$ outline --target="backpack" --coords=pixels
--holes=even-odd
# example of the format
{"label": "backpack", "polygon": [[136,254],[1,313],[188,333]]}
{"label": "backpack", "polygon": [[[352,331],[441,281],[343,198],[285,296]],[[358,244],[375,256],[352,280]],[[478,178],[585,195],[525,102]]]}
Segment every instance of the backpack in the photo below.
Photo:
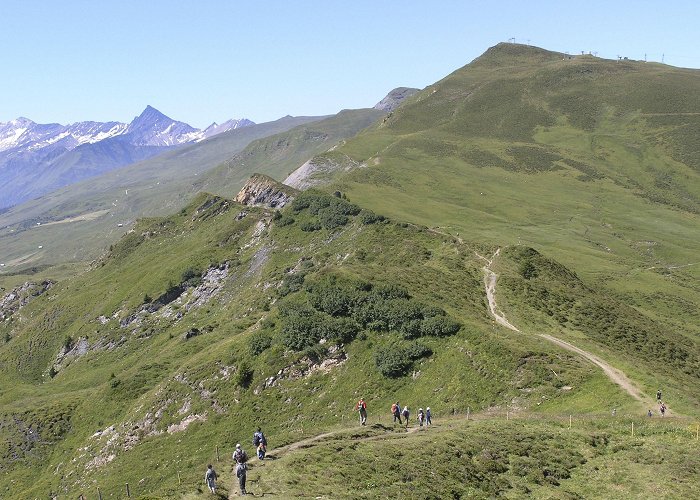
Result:
{"label": "backpack", "polygon": [[402,413],[404,417],[408,417],[409,415],[409,410],[406,408],[405,408]]}
{"label": "backpack", "polygon": [[233,456],[233,459],[239,464],[244,464],[248,459],[246,452],[241,449],[240,452],[236,451]]}
{"label": "backpack", "polygon": [[255,431],[253,438],[253,444],[257,449],[257,447],[260,443],[261,439],[260,433],[256,432]]}
{"label": "backpack", "polygon": [[392,414],[396,414],[397,412],[397,406],[396,404],[392,404],[391,410]]}

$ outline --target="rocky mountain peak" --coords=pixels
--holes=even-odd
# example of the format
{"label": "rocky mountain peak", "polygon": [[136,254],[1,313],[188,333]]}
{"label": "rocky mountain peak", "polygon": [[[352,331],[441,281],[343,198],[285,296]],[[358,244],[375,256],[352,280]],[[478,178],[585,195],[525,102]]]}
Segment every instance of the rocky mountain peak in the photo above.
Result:
{"label": "rocky mountain peak", "polygon": [[383,110],[389,112],[393,111],[397,107],[407,98],[413,95],[419,91],[420,89],[404,87],[398,87],[389,92],[381,101],[374,106],[374,109]]}

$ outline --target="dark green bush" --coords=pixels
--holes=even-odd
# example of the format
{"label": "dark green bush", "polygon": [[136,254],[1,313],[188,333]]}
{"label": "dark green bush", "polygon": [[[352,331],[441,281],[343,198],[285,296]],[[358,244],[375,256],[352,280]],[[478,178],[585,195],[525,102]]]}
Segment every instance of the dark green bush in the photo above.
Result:
{"label": "dark green bush", "polygon": [[246,388],[250,385],[253,379],[254,371],[250,366],[247,361],[243,360],[240,364],[236,372],[234,380],[234,384],[239,387]]}
{"label": "dark green bush", "polygon": [[381,215],[376,214],[370,210],[361,210],[360,215],[359,213],[361,223],[367,225],[385,221],[385,217]]}
{"label": "dark green bush", "polygon": [[359,296],[358,291],[353,283],[349,281],[342,281],[338,279],[334,275],[330,275],[317,282],[306,287],[310,294],[309,299],[311,304],[318,310],[326,313],[332,316],[349,316],[358,300]]}
{"label": "dark green bush", "polygon": [[432,355],[432,350],[425,346],[416,342],[411,342],[404,344],[394,344],[378,349],[375,354],[375,363],[380,372],[386,377],[393,378],[406,375],[413,365],[413,361]]}
{"label": "dark green bush", "polygon": [[432,350],[428,347],[418,342],[409,342],[404,348],[406,356],[412,360],[417,360],[426,357],[430,356],[433,354]]}
{"label": "dark green bush", "polygon": [[519,267],[519,271],[522,277],[529,280],[529,279],[534,278],[538,276],[538,272],[536,267],[530,259],[522,261]]}
{"label": "dark green bush", "polygon": [[188,267],[182,274],[181,281],[182,287],[196,287],[201,283],[202,279],[201,272],[194,268]]}
{"label": "dark green bush", "polygon": [[407,339],[416,338],[422,336],[422,328],[421,330],[422,321],[417,319],[407,321],[400,325],[399,331],[402,336]]}
{"label": "dark green bush", "polygon": [[386,377],[393,378],[405,375],[412,366],[412,360],[407,358],[403,349],[396,346],[389,346],[378,350],[375,354],[375,363],[381,374]]}
{"label": "dark green bush", "polygon": [[305,232],[311,232],[315,231],[320,230],[322,226],[321,225],[317,220],[310,220],[312,221],[307,221],[303,222],[300,226],[300,229]]}
{"label": "dark green bush", "polygon": [[319,222],[309,222],[302,224],[301,229],[305,231],[313,231],[322,228],[331,229],[345,225],[350,221],[348,216],[360,214],[360,208],[346,200],[318,191],[310,190],[298,196],[292,203],[292,209],[295,213],[299,213],[307,208],[310,215],[318,216]]}
{"label": "dark green bush", "polygon": [[280,287],[277,292],[280,297],[283,297],[289,294],[300,290],[304,283],[305,277],[305,273],[297,273],[293,274],[289,274],[285,276]]}
{"label": "dark green bush", "polygon": [[281,334],[284,345],[289,348],[298,351],[314,345],[322,338],[322,332],[319,325],[322,320],[318,317],[321,314],[304,304],[291,303],[287,304],[280,308],[281,322]]}
{"label": "dark green bush", "polygon": [[[282,227],[293,224],[296,220],[294,218],[286,215],[282,215],[284,216],[281,216],[276,219],[274,219],[277,226]],[[276,212],[277,215],[280,212]]]}
{"label": "dark green bush", "polygon": [[320,322],[319,326],[321,337],[334,342],[343,343],[348,343],[355,339],[360,329],[358,324],[348,318],[336,318],[325,316]]}
{"label": "dark green bush", "polygon": [[455,334],[460,330],[461,326],[460,324],[449,318],[444,316],[435,316],[423,320],[421,324],[421,336],[432,336],[441,337]]}
{"label": "dark green bush", "polygon": [[406,299],[410,298],[410,293],[409,295],[408,290],[401,286],[396,284],[381,284],[373,287],[371,295],[372,295],[371,299],[382,299],[386,300],[393,299]]}
{"label": "dark green bush", "polygon": [[343,226],[347,224],[349,220],[348,217],[340,213],[337,213],[331,210],[323,210],[319,215],[319,221],[323,228],[328,229],[333,229],[337,227]]}
{"label": "dark green bush", "polygon": [[251,355],[256,356],[262,353],[272,345],[272,337],[269,333],[265,332],[255,332],[251,337],[249,341],[249,351]]}

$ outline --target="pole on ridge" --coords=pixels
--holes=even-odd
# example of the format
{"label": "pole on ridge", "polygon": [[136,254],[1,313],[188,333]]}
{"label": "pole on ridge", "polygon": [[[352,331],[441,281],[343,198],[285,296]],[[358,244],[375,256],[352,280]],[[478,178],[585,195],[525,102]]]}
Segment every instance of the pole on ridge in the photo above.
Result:
{"label": "pole on ridge", "polygon": [[469,420],[470,414],[470,407],[468,407],[467,410],[467,420]]}
{"label": "pole on ridge", "polygon": [[216,447],[216,456],[217,462],[220,461],[219,450],[218,444]]}
{"label": "pole on ridge", "polygon": [[97,487],[98,499],[101,500],[102,500],[102,495],[99,487]]}
{"label": "pole on ridge", "polygon": [[572,415],[570,415],[569,422],[569,429],[571,429],[572,425]]}
{"label": "pole on ridge", "polygon": [[127,498],[131,498],[129,484],[130,483],[126,483],[126,490]]}

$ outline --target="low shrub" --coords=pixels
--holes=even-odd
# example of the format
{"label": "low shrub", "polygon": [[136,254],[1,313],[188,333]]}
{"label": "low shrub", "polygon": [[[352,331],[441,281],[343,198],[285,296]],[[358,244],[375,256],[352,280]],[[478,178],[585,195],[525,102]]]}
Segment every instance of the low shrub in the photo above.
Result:
{"label": "low shrub", "polygon": [[419,359],[432,355],[432,349],[417,342],[410,342],[403,344],[392,344],[379,349],[375,353],[375,364],[383,376],[390,378],[396,378],[407,374],[413,366],[413,362]]}
{"label": "low shrub", "polygon": [[249,351],[251,355],[256,356],[260,354],[269,348],[272,344],[272,337],[269,333],[265,332],[255,332],[251,337],[249,341]]}

